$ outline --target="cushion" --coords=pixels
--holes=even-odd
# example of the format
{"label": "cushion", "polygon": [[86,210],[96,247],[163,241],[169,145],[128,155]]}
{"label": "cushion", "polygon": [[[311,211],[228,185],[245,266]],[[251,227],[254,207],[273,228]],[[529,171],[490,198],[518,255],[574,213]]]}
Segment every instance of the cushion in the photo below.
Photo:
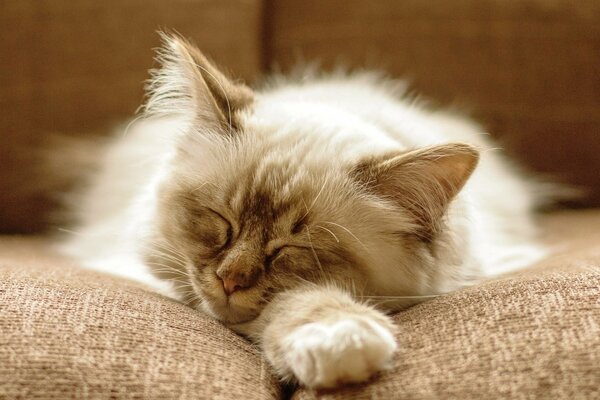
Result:
{"label": "cushion", "polygon": [[0,241],[0,398],[55,399],[137,398],[142,399],[176,398],[181,399],[271,399],[280,397],[278,382],[256,348],[220,324],[183,305],[146,290],[140,285],[78,268],[50,252],[38,240],[5,238]]}
{"label": "cushion", "polygon": [[[5,237],[0,242],[0,398],[107,398],[179,398],[242,399],[283,397],[282,389],[256,348],[218,323],[182,305],[146,290],[143,286],[81,269],[48,250],[41,240]],[[538,398],[569,399],[600,396],[597,384],[600,368],[600,210],[556,213],[542,221],[546,240],[555,253],[531,269],[437,298],[397,314],[399,350],[391,368],[367,383],[321,392],[300,389],[293,394],[296,400],[313,399],[320,395],[323,399]]]}
{"label": "cushion", "polygon": [[600,157],[596,157],[600,149],[600,75],[597,70],[600,63],[600,36],[597,22],[600,18],[600,3],[596,0],[535,0],[501,1],[496,0],[412,1],[383,0],[372,2],[360,0],[283,0],[270,3],[269,16],[268,54],[270,63],[286,70],[301,60],[320,60],[325,67],[340,62],[345,65],[384,68],[394,76],[409,78],[417,92],[436,105],[447,105],[472,113],[510,152],[535,170],[588,189],[588,196],[580,199],[579,203],[600,205]]}
{"label": "cushion", "polygon": [[[158,28],[175,30],[190,38],[234,76],[252,80],[258,73],[262,63],[260,49],[262,0],[200,1],[179,0],[55,1],[22,0],[0,3],[0,24],[9,34],[0,36],[0,131],[3,139],[0,148],[0,232],[34,232],[46,226],[45,218],[55,205],[47,192],[64,189],[73,177],[66,175],[60,179],[49,179],[47,171],[40,167],[38,148],[47,147],[48,138],[57,134],[73,137],[111,131],[114,124],[131,118],[142,101],[144,81],[149,77],[147,70],[155,66],[153,49],[159,45]],[[72,168],[65,166],[55,171],[63,173]]]}
{"label": "cushion", "polygon": [[600,211],[559,214],[545,221],[546,240],[554,244],[555,254],[526,271],[437,298],[404,311],[393,317],[399,328],[397,336],[399,347],[391,369],[382,373],[367,384],[349,386],[341,390],[319,392],[300,390],[295,395],[294,400],[314,399],[320,394],[322,399],[429,399],[436,398],[451,399],[520,398],[553,399],[597,398],[600,394],[600,280]]}

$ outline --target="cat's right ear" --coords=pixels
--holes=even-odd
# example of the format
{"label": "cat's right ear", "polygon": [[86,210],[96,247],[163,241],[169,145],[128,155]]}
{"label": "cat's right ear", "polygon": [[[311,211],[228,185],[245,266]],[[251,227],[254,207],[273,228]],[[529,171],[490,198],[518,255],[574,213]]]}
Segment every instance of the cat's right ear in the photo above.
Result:
{"label": "cat's right ear", "polygon": [[147,86],[147,101],[144,107],[145,114],[149,116],[158,116],[177,115],[208,128],[227,132],[237,128],[236,113],[250,104],[253,99],[253,91],[243,84],[231,80],[203,55],[200,50],[186,40],[176,35],[161,33],[163,45],[158,52],[157,60],[160,64],[159,68],[152,71],[152,77]]}
{"label": "cat's right ear", "polygon": [[422,238],[430,238],[436,233],[449,204],[465,184],[477,165],[479,158],[479,153],[477,149],[467,144],[461,143],[450,143],[420,149],[412,151],[386,154],[366,160],[355,167],[352,173],[364,186],[367,190],[374,194],[390,201],[409,215],[415,224],[414,228]]}

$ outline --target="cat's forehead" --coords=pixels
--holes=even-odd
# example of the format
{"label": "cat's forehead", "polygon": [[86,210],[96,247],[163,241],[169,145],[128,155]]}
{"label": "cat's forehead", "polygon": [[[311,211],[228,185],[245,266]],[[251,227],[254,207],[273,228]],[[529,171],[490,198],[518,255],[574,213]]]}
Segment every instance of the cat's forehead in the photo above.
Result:
{"label": "cat's forehead", "polygon": [[310,217],[325,214],[331,203],[340,199],[348,182],[348,178],[343,161],[329,154],[323,146],[315,146],[310,137],[299,135],[280,135],[280,127],[249,124],[230,142],[202,142],[197,151],[187,153],[192,161],[190,169],[196,177],[193,187],[202,187],[203,196],[202,201],[222,209],[238,221],[252,221],[263,226],[281,223],[288,226],[295,223],[302,215]]}
{"label": "cat's forehead", "polygon": [[266,156],[249,165],[243,170],[236,171],[226,179],[222,179],[218,191],[219,201],[243,229],[251,230],[255,229],[266,236],[275,237],[289,233],[290,229],[300,223],[308,223],[312,220],[324,217],[324,204],[331,196],[324,184],[330,179],[321,171],[309,171],[299,163],[288,162],[283,158],[273,158]]}
{"label": "cat's forehead", "polygon": [[268,163],[267,167],[263,164],[256,165],[246,171],[240,173],[227,185],[223,195],[223,199],[227,207],[238,216],[239,220],[253,221],[262,225],[273,224],[278,221],[288,221],[296,219],[299,214],[307,212],[306,198],[312,196],[311,184],[301,172],[293,173],[272,163]]}

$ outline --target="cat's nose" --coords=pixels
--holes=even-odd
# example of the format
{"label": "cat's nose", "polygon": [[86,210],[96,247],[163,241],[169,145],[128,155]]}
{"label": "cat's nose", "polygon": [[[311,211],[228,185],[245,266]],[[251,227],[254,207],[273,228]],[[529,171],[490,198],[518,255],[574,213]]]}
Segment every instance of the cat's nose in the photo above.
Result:
{"label": "cat's nose", "polygon": [[242,286],[237,282],[235,280],[226,278],[222,280],[224,292],[228,295],[230,295],[236,291],[242,288]]}
{"label": "cat's nose", "polygon": [[254,272],[246,271],[217,271],[217,275],[222,282],[224,292],[228,295],[230,295],[239,290],[248,288],[252,286],[256,283],[259,274],[258,271]]}

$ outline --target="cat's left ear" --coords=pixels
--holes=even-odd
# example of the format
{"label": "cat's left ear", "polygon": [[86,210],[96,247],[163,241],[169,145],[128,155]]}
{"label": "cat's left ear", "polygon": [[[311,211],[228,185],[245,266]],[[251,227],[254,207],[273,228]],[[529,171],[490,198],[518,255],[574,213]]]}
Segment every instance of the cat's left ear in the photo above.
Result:
{"label": "cat's left ear", "polygon": [[180,116],[214,129],[228,131],[232,128],[236,128],[236,112],[248,106],[253,101],[253,91],[244,84],[232,81],[204,56],[200,50],[186,40],[176,35],[162,33],[163,47],[159,50],[157,59],[161,67],[153,71],[152,78],[147,87],[147,100],[144,110],[147,115],[175,115]]}
{"label": "cat's left ear", "polygon": [[416,150],[410,152],[389,154],[367,160],[359,164],[353,171],[354,176],[372,193],[390,201],[411,215],[421,236],[427,238],[436,232],[449,204],[462,188],[474,170],[479,160],[479,152],[472,146],[460,143],[450,143]]}

